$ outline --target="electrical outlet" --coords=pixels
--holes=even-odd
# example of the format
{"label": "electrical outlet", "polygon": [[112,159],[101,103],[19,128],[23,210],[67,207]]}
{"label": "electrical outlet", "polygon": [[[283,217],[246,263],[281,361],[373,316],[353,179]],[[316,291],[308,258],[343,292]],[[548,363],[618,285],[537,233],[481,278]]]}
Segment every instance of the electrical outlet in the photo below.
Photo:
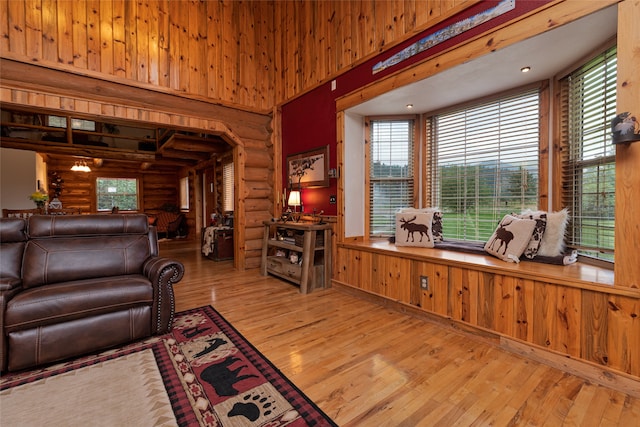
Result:
{"label": "electrical outlet", "polygon": [[430,289],[429,288],[429,280],[428,276],[420,276],[420,285],[421,289],[426,290]]}

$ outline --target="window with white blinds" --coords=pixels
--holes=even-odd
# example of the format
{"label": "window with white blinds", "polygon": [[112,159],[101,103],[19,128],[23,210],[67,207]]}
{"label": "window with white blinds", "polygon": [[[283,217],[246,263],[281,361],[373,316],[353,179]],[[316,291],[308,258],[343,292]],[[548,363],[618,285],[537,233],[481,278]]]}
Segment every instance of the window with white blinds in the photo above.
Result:
{"label": "window with white blinds", "polygon": [[189,177],[184,177],[180,179],[180,189],[179,193],[180,197],[180,210],[189,210]]}
{"label": "window with white blinds", "polygon": [[370,120],[370,127],[369,202],[369,223],[371,236],[389,236],[395,234],[395,214],[398,209],[413,206],[414,178],[413,174],[414,120],[410,119],[403,120]]}
{"label": "window with white blinds", "polygon": [[563,139],[568,147],[562,160],[563,170],[563,204],[569,208],[572,220],[569,225],[567,239],[570,246],[577,248],[581,254],[613,261],[614,239],[615,165],[615,149],[611,141],[610,121],[616,114],[616,90],[617,70],[616,47],[612,47],[574,71],[561,81],[562,123]]}
{"label": "window with white blinds", "polygon": [[223,165],[223,211],[228,212],[234,210],[234,164],[231,162]]}
{"label": "window with white blinds", "polygon": [[539,89],[536,88],[432,116],[427,122],[427,136],[428,140],[426,185],[432,186],[428,192],[432,199],[426,203],[443,210],[443,234],[449,239],[472,241],[486,241],[492,234],[501,218],[508,213],[537,208],[539,171],[539,97]]}

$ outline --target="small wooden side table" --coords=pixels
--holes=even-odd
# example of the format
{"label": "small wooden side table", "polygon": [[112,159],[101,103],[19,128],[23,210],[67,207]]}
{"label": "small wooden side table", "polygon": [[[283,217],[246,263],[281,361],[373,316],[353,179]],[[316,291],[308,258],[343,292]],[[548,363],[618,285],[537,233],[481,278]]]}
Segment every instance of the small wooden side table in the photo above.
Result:
{"label": "small wooden side table", "polygon": [[[271,274],[300,285],[300,292],[304,294],[312,292],[315,288],[329,288],[331,284],[331,224],[325,224],[294,222],[264,221],[264,231],[261,268],[262,275]],[[295,263],[290,260],[298,258]]]}

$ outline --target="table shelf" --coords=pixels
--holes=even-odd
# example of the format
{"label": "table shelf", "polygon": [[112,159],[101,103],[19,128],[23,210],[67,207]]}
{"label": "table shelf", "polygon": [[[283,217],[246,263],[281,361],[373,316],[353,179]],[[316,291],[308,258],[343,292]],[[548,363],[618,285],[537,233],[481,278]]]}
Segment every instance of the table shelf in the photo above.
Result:
{"label": "table shelf", "polygon": [[[331,244],[331,226],[328,224],[264,221],[264,231],[262,255],[261,272],[264,276],[271,274],[300,285],[300,293],[308,293],[317,288],[330,288]],[[286,233],[303,233],[302,246],[275,238],[278,231]],[[291,263],[288,255],[295,251],[302,262]],[[270,253],[275,249],[290,251],[284,256],[274,256]],[[323,243],[316,246],[316,242]]]}

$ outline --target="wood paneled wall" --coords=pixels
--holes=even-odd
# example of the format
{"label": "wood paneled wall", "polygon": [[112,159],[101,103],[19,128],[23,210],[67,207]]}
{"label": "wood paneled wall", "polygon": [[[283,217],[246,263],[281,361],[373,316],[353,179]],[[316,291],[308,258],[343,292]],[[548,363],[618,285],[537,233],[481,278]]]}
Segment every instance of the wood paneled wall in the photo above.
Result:
{"label": "wood paneled wall", "polygon": [[4,57],[112,79],[133,82],[142,86],[175,92],[193,97],[208,98],[257,111],[270,111],[273,106],[293,97],[339,74],[365,58],[376,54],[440,20],[473,4],[478,0],[378,1],[374,0],[354,1],[329,0],[317,1],[254,1],[150,0],[140,1],[118,0],[14,0],[0,2],[0,53]]}
{"label": "wood paneled wall", "polygon": [[0,2],[0,50],[3,56],[79,72],[88,72],[199,97],[217,99],[263,111],[269,110],[274,103],[275,68],[272,62],[274,57],[273,26],[274,2],[198,1],[154,0],[142,1],[116,0],[13,0]]}
{"label": "wood paneled wall", "polygon": [[395,0],[386,1],[372,0],[351,1],[329,0],[325,1],[277,1],[275,10],[276,64],[279,79],[277,89],[276,102],[283,102],[351,68],[355,65],[379,53],[446,18],[474,4],[478,0],[433,0],[417,1]]}
{"label": "wood paneled wall", "polygon": [[[338,244],[335,278],[338,282],[437,315],[528,344],[635,376],[640,378],[640,322],[636,322],[639,300],[637,292],[594,286],[566,274],[561,266],[537,265],[489,268],[479,255],[477,265],[431,259],[428,255],[421,259],[419,248],[411,257],[377,248],[365,248],[360,245]],[[420,288],[420,276],[428,276],[429,290]],[[553,269],[557,270],[557,280],[548,279]]]}

